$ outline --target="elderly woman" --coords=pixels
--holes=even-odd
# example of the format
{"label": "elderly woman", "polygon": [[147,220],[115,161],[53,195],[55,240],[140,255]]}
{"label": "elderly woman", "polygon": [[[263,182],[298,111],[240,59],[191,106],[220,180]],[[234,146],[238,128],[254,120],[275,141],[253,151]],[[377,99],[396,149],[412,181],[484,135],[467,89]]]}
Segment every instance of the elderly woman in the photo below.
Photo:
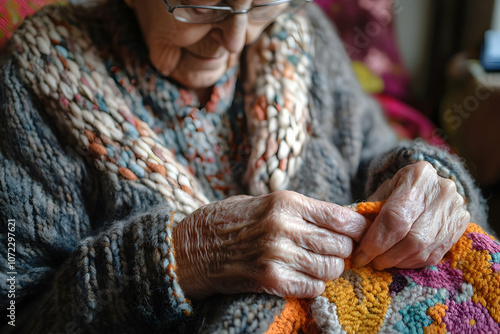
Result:
{"label": "elderly woman", "polygon": [[[15,301],[15,327],[7,326],[25,333],[190,332],[207,325],[211,308],[221,304],[214,295],[240,293],[225,308],[245,303],[259,306],[257,329],[234,321],[236,331],[264,331],[282,306],[281,297],[317,297],[325,287],[325,281],[337,278],[343,271],[345,258],[351,257],[358,267],[370,263],[376,268],[419,268],[437,263],[464,231],[470,219],[485,225],[486,216],[483,200],[460,161],[445,152],[416,141],[398,144],[376,105],[362,93],[349,68],[349,63],[332,26],[309,0],[246,0],[224,1],[176,0],[110,0],[86,7],[48,7],[24,23],[11,40],[10,51],[0,68],[0,149],[0,185],[2,232],[14,234],[15,258],[7,272],[7,242],[2,243],[3,282],[15,275],[15,300],[2,290],[2,310]],[[386,200],[380,215],[372,222],[345,206],[356,200]],[[209,325],[212,331],[222,330],[223,323]]]}

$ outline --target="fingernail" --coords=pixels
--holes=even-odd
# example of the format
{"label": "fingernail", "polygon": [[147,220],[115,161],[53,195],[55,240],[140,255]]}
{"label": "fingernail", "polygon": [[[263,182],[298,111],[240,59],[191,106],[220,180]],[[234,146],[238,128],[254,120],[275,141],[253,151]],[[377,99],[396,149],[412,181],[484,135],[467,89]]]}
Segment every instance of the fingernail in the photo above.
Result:
{"label": "fingernail", "polygon": [[370,260],[367,254],[362,251],[359,251],[354,257],[352,260],[354,264],[358,267],[361,267],[366,265],[369,261]]}

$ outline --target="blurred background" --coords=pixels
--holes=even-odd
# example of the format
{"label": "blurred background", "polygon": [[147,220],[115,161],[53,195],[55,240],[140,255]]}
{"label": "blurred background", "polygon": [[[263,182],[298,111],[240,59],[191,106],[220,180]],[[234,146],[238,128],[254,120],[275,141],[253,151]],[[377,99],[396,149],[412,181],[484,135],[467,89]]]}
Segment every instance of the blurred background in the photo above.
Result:
{"label": "blurred background", "polygon": [[423,0],[394,0],[403,8],[395,17],[395,33],[403,61],[409,73],[410,79],[409,90],[410,104],[429,118],[439,129],[435,131],[451,145],[452,149],[465,159],[471,172],[475,175],[481,186],[490,208],[490,221],[500,236],[500,74],[493,72],[486,72],[478,60],[484,47],[485,33],[489,30],[500,31],[500,0],[443,0],[439,1]]}
{"label": "blurred background", "polygon": [[[452,151],[462,157],[482,188],[490,208],[490,223],[500,234],[500,72],[487,72],[479,61],[485,38],[485,33],[490,30],[500,31],[500,0],[315,0],[336,25],[347,52],[353,61],[352,66],[364,89],[380,102],[391,124],[401,138],[422,138],[430,143]],[[22,23],[23,18],[47,4],[58,2],[65,4],[66,0],[0,0],[0,53],[17,25]],[[85,0],[71,0],[75,2],[85,2]]]}

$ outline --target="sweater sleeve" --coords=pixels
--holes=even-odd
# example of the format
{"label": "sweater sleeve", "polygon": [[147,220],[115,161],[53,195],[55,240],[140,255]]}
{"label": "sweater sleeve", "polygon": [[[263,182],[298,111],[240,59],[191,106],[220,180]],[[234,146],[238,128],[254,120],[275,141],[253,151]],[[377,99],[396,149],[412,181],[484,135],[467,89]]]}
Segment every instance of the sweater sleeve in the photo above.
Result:
{"label": "sweater sleeve", "polygon": [[[30,91],[23,84],[12,61],[7,60],[0,67],[0,171],[1,234],[6,236],[9,231],[16,249],[9,248],[6,240],[0,244],[2,268],[0,279],[5,283],[8,278],[14,277],[13,286],[1,289],[0,304],[3,310],[15,302],[15,327],[3,323],[3,334],[9,330],[26,333],[71,332],[101,333],[107,329],[117,332],[141,332],[147,329],[165,328],[175,321],[185,321],[191,312],[191,306],[176,281],[174,256],[171,235],[172,209],[160,199],[155,206],[148,206],[153,202],[146,196],[137,200],[135,208],[117,220],[105,216],[101,210],[107,206],[99,202],[99,178],[92,174],[95,170],[60,139],[37,100],[30,96]],[[9,225],[8,221],[15,222],[15,230]]]}

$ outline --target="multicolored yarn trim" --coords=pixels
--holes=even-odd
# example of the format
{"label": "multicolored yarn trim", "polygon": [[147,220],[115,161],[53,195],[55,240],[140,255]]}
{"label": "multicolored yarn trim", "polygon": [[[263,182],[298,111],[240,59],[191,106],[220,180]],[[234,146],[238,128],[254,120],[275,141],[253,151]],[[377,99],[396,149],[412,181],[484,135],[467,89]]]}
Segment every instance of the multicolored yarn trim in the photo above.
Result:
{"label": "multicolored yarn trim", "polygon": [[247,176],[250,194],[257,195],[264,194],[274,191],[286,189],[290,178],[300,166],[302,161],[302,150],[309,137],[310,131],[310,117],[307,103],[311,78],[310,74],[312,45],[311,32],[306,20],[302,17],[281,16],[276,21],[268,35],[264,34],[260,39],[256,54],[249,53],[249,59],[255,59],[257,78],[254,83],[255,91],[246,96],[246,106],[248,122],[253,140],[252,145],[253,149],[248,163]]}
{"label": "multicolored yarn trim", "polygon": [[[397,269],[378,271],[369,266],[357,268],[350,265],[350,261],[346,260],[346,269],[340,278],[327,283],[325,291],[320,297],[313,299],[288,299],[284,309],[266,333],[270,334],[279,333],[500,333],[500,244],[475,224],[470,224],[464,234],[438,265],[419,270]],[[375,218],[384,203],[359,203],[354,209],[369,219]]]}

